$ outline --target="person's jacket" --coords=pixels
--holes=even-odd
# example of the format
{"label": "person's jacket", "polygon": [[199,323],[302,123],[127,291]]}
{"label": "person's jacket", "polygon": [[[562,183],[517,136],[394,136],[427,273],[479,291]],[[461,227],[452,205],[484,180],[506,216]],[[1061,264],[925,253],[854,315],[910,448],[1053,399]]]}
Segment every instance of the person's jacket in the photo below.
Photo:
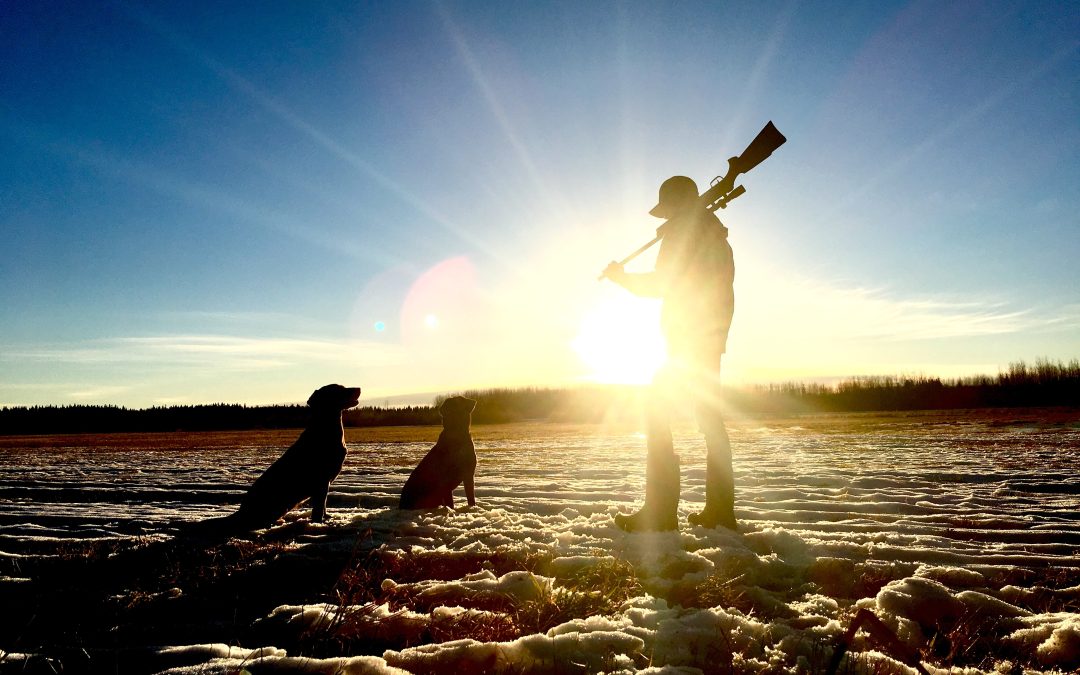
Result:
{"label": "person's jacket", "polygon": [[703,349],[723,354],[734,311],[734,267],[733,254],[727,238],[728,230],[711,212],[701,209],[668,221],[655,266],[663,301],[661,325],[672,353],[678,354],[686,350],[699,351]]}

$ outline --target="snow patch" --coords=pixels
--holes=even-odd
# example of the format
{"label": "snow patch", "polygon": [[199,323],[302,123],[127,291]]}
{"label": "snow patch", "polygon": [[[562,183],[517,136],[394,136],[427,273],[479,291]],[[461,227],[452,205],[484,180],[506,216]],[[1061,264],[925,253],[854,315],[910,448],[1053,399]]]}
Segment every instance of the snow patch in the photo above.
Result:
{"label": "snow patch", "polygon": [[412,597],[445,603],[496,597],[508,598],[517,603],[521,603],[538,600],[550,594],[553,587],[553,578],[533,574],[527,571],[511,571],[497,578],[490,570],[484,570],[455,581],[426,580],[410,583],[398,583],[390,579],[383,580],[381,588],[385,592],[399,593]]}
{"label": "snow patch", "polygon": [[634,666],[634,656],[640,655],[645,645],[641,639],[616,631],[594,631],[585,633],[575,632],[526,636],[510,642],[483,643],[470,639],[460,640],[411,648],[399,651],[389,650],[382,656],[389,665],[416,671],[509,673],[532,672],[564,672],[571,673],[617,671]]}

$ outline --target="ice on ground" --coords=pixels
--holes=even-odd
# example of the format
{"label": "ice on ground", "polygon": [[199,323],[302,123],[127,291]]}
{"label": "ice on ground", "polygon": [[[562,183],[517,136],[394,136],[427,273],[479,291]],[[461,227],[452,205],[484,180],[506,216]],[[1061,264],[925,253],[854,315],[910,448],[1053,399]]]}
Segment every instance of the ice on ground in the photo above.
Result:
{"label": "ice on ground", "polygon": [[[504,642],[457,641],[372,653],[360,661],[306,660],[310,668],[410,668],[452,670],[455,664],[497,664],[509,672],[575,672],[574,668],[619,672],[682,673],[729,668],[736,672],[821,672],[856,608],[867,607],[912,648],[924,649],[967,621],[989,644],[979,667],[1067,672],[1080,668],[1078,633],[1080,598],[1080,478],[1074,469],[1080,426],[1025,427],[1022,433],[988,414],[947,414],[821,417],[732,423],[740,532],[691,527],[684,518],[703,501],[704,447],[698,434],[677,434],[684,476],[680,532],[627,535],[614,526],[611,516],[641,503],[645,448],[641,438],[587,426],[547,437],[542,426],[478,443],[477,507],[403,512],[393,508],[408,469],[426,453],[429,443],[381,443],[351,440],[349,459],[330,496],[328,525],[318,527],[291,522],[302,555],[354,549],[418,560],[431,569],[426,580],[387,573],[378,604],[337,606],[290,599],[264,620],[298,632],[347,620],[373,635],[397,637],[402,645],[453,617],[504,619],[481,604],[498,597],[497,608],[549,601],[578,577],[619,564],[629,565],[642,591],[615,610],[562,622],[543,633]],[[19,577],[20,556],[54,555],[66,542],[160,536],[168,522],[220,515],[281,448],[257,451],[250,462],[236,462],[237,447],[183,453],[131,452],[130,448],[95,450],[90,460],[80,448],[4,454],[11,475],[0,482],[0,576]],[[902,673],[911,671],[861,633],[848,656],[861,670]],[[521,561],[521,569],[448,574],[444,571],[486,555]],[[301,663],[285,653],[270,652],[247,659],[266,671]],[[206,650],[187,654],[225,673],[238,657]],[[979,672],[961,663],[952,673]]]}
{"label": "ice on ground", "polygon": [[987,583],[986,576],[979,571],[957,567],[945,567],[930,565],[922,565],[916,571],[917,576],[935,580],[954,588],[961,587],[985,587]]}
{"label": "ice on ground", "polygon": [[551,593],[553,578],[536,575],[527,571],[512,571],[497,578],[490,570],[484,570],[459,580],[450,582],[431,580],[399,584],[390,579],[383,580],[382,591],[431,601],[446,602],[458,602],[471,599],[501,597],[507,598],[515,602],[527,602],[537,600]]}
{"label": "ice on ground", "polygon": [[590,556],[576,555],[558,557],[552,560],[549,567],[555,579],[566,579],[571,578],[587,570],[616,562],[616,558],[612,556]]}
{"label": "ice on ground", "polygon": [[881,589],[874,599],[860,601],[859,605],[866,608],[873,609],[880,618],[892,616],[910,620],[922,627],[935,627],[945,623],[955,623],[964,612],[964,604],[952,594],[949,588],[939,582],[919,577],[913,577],[891,582]]}
{"label": "ice on ground", "polygon": [[897,634],[911,646],[917,648],[925,643],[924,635],[957,627],[962,622],[970,622],[972,631],[987,632],[988,636],[1029,652],[1033,651],[1043,665],[1066,669],[1080,666],[1080,614],[1072,613],[1038,614],[986,593],[970,590],[955,592],[938,582],[920,577],[912,577],[887,584],[874,598],[859,601],[859,606],[874,610],[877,616],[898,627]]}
{"label": "ice on ground", "polygon": [[623,672],[635,664],[634,656],[640,656],[645,644],[641,639],[617,631],[596,631],[587,633],[564,633],[553,635],[529,635],[510,642],[483,642],[467,639],[385,652],[384,658],[388,664],[413,671],[426,672],[430,671],[472,673],[517,673],[521,672],[550,673],[560,672],[573,673]]}
{"label": "ice on ground", "polygon": [[211,659],[229,659],[242,661],[266,657],[278,657],[286,655],[285,651],[272,647],[264,647],[256,649],[246,649],[221,643],[165,647],[157,651],[159,655],[171,657],[185,657],[192,656]]}
{"label": "ice on ground", "polygon": [[1063,613],[1032,616],[1021,619],[1018,623],[1026,627],[1015,630],[1005,639],[1011,644],[1028,648],[1034,647],[1039,660],[1045,665],[1063,667],[1080,666],[1080,615]]}
{"label": "ice on ground", "polygon": [[[646,672],[687,672],[711,664],[714,668],[739,663],[742,672],[775,672],[778,666],[804,655],[813,656],[811,635],[820,639],[841,633],[842,629],[835,622],[813,628],[811,634],[785,627],[772,625],[721,608],[690,610],[669,606],[663,600],[646,596],[629,602],[620,613],[610,616],[594,616],[561,624],[540,635],[527,636],[510,642],[486,643],[468,639],[383,653],[387,663],[410,670],[450,672],[532,672],[639,672],[649,665],[667,669]],[[779,652],[778,644],[788,651]]]}
{"label": "ice on ground", "polygon": [[190,665],[177,666],[159,671],[160,675],[231,675],[244,672],[256,675],[263,673],[302,673],[316,675],[411,675],[408,671],[388,666],[384,659],[373,656],[359,656],[330,658],[290,657],[282,650],[270,647],[253,650],[243,650],[222,645],[197,645],[181,647],[169,647],[158,651],[161,657],[193,656],[210,658],[209,660]]}
{"label": "ice on ground", "polygon": [[388,637],[407,642],[415,642],[433,628],[446,627],[463,620],[491,621],[499,616],[493,612],[457,606],[438,606],[427,612],[416,612],[405,608],[391,609],[389,603],[360,605],[335,605],[320,603],[311,605],[283,605],[276,608],[260,623],[267,627],[277,624],[292,628],[295,632],[330,631],[336,626],[347,623],[353,632],[372,636]]}

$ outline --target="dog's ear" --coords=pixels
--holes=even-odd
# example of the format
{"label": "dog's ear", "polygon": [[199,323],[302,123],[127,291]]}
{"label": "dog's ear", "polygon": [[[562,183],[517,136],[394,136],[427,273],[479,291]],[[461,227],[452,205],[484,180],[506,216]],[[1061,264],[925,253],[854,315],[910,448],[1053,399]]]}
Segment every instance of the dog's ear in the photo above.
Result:
{"label": "dog's ear", "polygon": [[345,389],[342,385],[336,384],[328,384],[314,391],[307,401],[308,407],[316,407],[324,404],[337,398],[341,398],[341,391]]}
{"label": "dog's ear", "polygon": [[439,408],[440,416],[444,417],[448,414],[458,413],[467,415],[472,413],[476,405],[476,401],[462,396],[453,396],[443,401]]}

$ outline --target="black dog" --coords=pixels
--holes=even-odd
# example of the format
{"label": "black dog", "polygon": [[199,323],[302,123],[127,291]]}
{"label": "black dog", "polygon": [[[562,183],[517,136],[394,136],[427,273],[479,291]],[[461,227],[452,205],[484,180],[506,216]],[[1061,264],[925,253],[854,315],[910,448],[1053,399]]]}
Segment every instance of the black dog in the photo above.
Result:
{"label": "black dog", "polygon": [[238,510],[230,516],[203,521],[185,529],[186,534],[211,535],[253,530],[270,526],[292,509],[307,500],[311,507],[311,522],[321,522],[325,519],[326,500],[330,484],[339,473],[347,454],[341,417],[343,411],[357,405],[361,389],[332,384],[316,390],[307,401],[312,410],[311,421],[295,443],[256,480],[243,499]]}
{"label": "black dog", "polygon": [[445,400],[439,409],[444,427],[435,445],[425,456],[413,471],[403,487],[399,509],[423,509],[441,506],[453,507],[453,492],[459,484],[464,484],[467,501],[470,506],[475,506],[474,477],[477,461],[473,442],[469,431],[470,417],[476,405],[476,401],[463,397],[457,396]]}

